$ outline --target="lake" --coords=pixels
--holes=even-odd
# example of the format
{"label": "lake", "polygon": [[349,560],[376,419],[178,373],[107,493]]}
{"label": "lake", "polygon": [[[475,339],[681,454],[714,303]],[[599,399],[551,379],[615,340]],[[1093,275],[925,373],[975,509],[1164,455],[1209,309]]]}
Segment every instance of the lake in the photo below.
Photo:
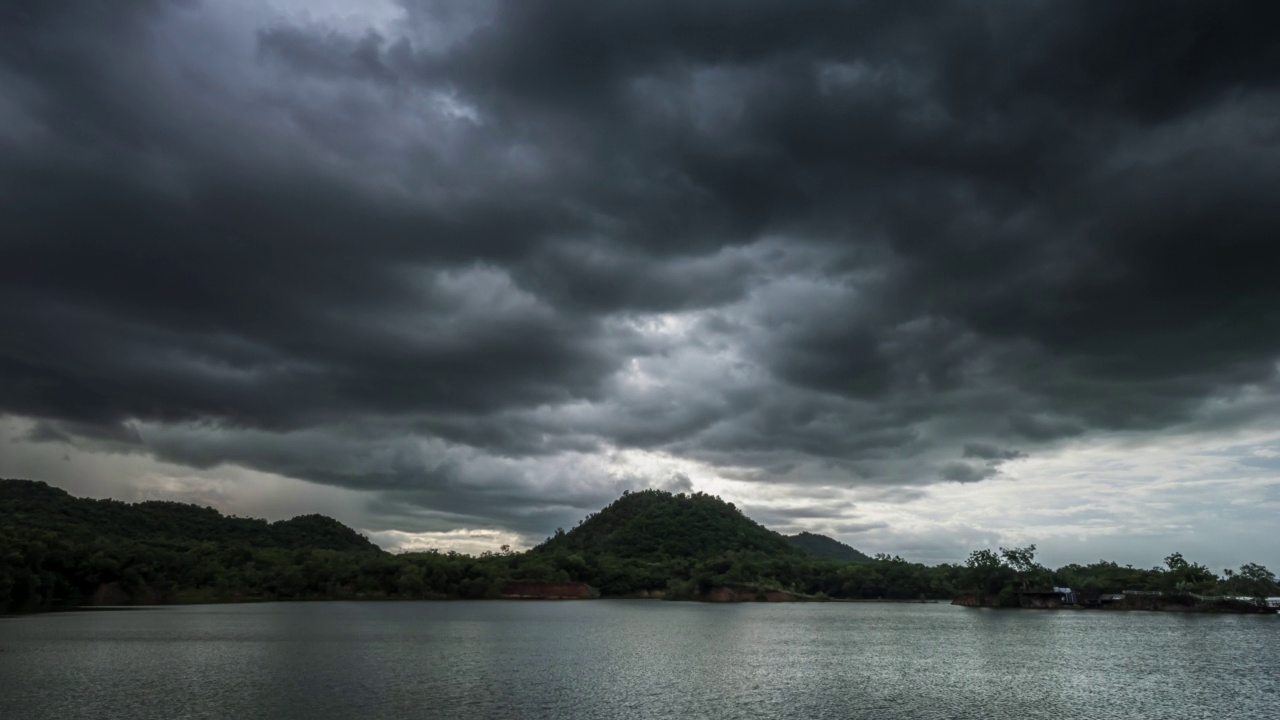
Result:
{"label": "lake", "polygon": [[991,611],[930,604],[764,604],[718,605],[650,601],[482,602],[290,603],[174,607],[124,611],[86,611],[0,619],[0,719],[87,718],[266,718],[318,720],[329,718],[1012,718],[1280,718],[1280,617],[1093,611]]}

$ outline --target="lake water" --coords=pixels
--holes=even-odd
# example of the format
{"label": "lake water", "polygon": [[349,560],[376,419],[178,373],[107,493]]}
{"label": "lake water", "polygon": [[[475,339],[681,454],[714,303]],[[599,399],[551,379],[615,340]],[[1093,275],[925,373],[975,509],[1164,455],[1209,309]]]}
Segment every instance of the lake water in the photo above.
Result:
{"label": "lake water", "polygon": [[323,720],[329,718],[992,718],[1160,718],[1280,719],[1280,616],[1191,616],[1162,613],[1065,611],[990,611],[938,605],[853,604],[723,605],[645,601],[576,602],[295,603],[177,607],[145,610],[80,612],[0,619],[0,717],[5,720],[251,718]]}

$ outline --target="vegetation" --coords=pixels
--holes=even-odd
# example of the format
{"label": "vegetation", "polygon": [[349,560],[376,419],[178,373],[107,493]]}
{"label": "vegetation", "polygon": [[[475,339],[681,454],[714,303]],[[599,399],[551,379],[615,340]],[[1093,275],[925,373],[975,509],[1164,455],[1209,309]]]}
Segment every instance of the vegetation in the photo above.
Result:
{"label": "vegetation", "polygon": [[569,534],[561,530],[531,551],[536,554],[568,552],[603,554],[625,559],[666,562],[676,559],[722,554],[733,551],[795,557],[801,554],[779,534],[765,528],[746,517],[732,504],[702,493],[674,495],[665,491],[651,490],[627,492],[600,512],[588,515]]}
{"label": "vegetation", "polygon": [[818,558],[851,562],[870,562],[872,558],[844,543],[823,535],[806,532],[802,532],[796,535],[785,536],[786,540],[809,555]]}
{"label": "vegetation", "polygon": [[1119,593],[1131,591],[1212,596],[1247,597],[1259,600],[1280,594],[1276,576],[1264,567],[1254,563],[1246,563],[1237,572],[1227,568],[1220,577],[1203,565],[1189,562],[1177,551],[1166,557],[1164,565],[1148,569],[1125,566],[1103,560],[1087,565],[1071,564],[1052,571],[1035,561],[1036,545],[1024,548],[1000,549],[998,553],[988,550],[972,552],[965,566],[964,581],[956,588],[964,593],[996,598],[998,606],[1017,606],[1016,591],[1066,587],[1088,594]]}
{"label": "vegetation", "polygon": [[205,602],[280,599],[494,598],[508,580],[584,582],[610,598],[659,593],[670,598],[698,598],[719,585],[745,584],[831,599],[901,599],[950,598],[960,593],[978,593],[1010,600],[1017,589],[1061,585],[1096,591],[1161,590],[1262,596],[1280,594],[1274,574],[1254,563],[1220,577],[1174,553],[1162,568],[1136,569],[1106,562],[1048,570],[1035,562],[1035,547],[975,551],[965,565],[928,566],[881,554],[872,559],[827,537],[803,534],[788,539],[753,522],[731,504],[701,493],[674,495],[656,490],[628,493],[569,532],[559,531],[531,551],[486,553],[478,557],[438,552],[388,554],[337,521],[314,514],[276,523],[224,516],[212,509],[167,502],[127,503],[76,498],[40,482],[0,480],[0,611],[23,611],[86,604]]}
{"label": "vegetation", "polygon": [[308,549],[377,554],[381,550],[366,538],[333,519],[319,515],[307,515],[273,523],[258,519],[228,517],[210,508],[176,502],[150,501],[133,504],[112,500],[97,500],[73,497],[64,491],[41,482],[0,479],[0,523],[29,532],[47,532],[69,540],[84,541],[99,539],[114,541],[135,541],[153,545],[185,545],[193,543],[240,544],[259,548]]}

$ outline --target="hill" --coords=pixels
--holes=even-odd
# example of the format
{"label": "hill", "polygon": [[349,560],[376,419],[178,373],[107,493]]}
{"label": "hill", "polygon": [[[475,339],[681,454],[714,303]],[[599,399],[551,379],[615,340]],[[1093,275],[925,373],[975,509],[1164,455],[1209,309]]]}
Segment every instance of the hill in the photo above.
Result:
{"label": "hill", "polygon": [[0,480],[0,613],[92,605],[230,602],[264,600],[496,598],[513,595],[544,597],[552,585],[560,597],[657,597],[719,601],[762,599],[902,599],[947,598],[962,593],[978,604],[1018,605],[1018,588],[1072,587],[1092,596],[1126,590],[1259,597],[1280,594],[1275,575],[1261,565],[1247,563],[1223,578],[1173,552],[1166,560],[1167,569],[1136,569],[1107,562],[1049,570],[1034,562],[1035,547],[974,551],[965,565],[926,566],[883,555],[866,562],[849,562],[864,555],[833,539],[805,533],[787,539],[747,518],[731,504],[701,493],[673,495],[656,489],[626,494],[567,533],[561,530],[531,551],[487,553],[474,557],[451,552],[385,553],[336,520],[314,514],[277,522],[224,516],[213,509],[172,502],[129,503],[78,498],[40,482]]}
{"label": "hill", "polygon": [[788,542],[812,557],[823,559],[852,562],[871,562],[872,558],[846,544],[824,535],[806,532],[802,532],[796,535],[784,536]]}
{"label": "hill", "polygon": [[799,559],[803,555],[781,535],[760,525],[746,516],[732,504],[704,493],[676,494],[654,489],[627,493],[597,513],[591,514],[569,533],[560,531],[529,552],[533,554],[563,553],[608,556],[624,560],[667,562],[675,559],[692,560],[721,556],[730,553],[750,553]]}
{"label": "hill", "polygon": [[211,508],[169,501],[149,501],[132,504],[114,500],[100,500],[74,497],[65,491],[38,481],[0,479],[0,525],[19,527],[26,531],[46,531],[71,540],[83,541],[113,539],[156,546],[182,547],[204,543],[251,546],[255,548],[318,549],[348,552],[381,553],[381,549],[352,529],[333,519],[319,515],[308,515],[278,522],[226,516]]}

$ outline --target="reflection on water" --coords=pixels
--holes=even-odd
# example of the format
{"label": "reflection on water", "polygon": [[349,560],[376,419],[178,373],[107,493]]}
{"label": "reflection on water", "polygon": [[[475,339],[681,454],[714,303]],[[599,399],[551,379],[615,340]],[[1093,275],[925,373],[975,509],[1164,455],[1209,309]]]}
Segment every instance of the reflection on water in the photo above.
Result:
{"label": "reflection on water", "polygon": [[303,718],[672,718],[817,717],[826,718],[1280,718],[1280,617],[1072,611],[987,611],[939,605],[828,604],[727,606],[643,601],[592,602],[325,603],[182,607],[130,613],[69,613],[0,620],[0,718]]}

